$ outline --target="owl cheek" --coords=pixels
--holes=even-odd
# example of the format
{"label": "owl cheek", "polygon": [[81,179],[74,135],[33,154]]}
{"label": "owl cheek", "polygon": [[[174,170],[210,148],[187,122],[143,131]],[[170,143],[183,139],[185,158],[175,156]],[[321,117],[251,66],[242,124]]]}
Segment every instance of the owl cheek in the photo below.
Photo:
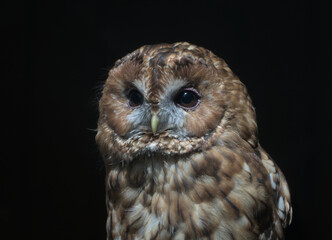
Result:
{"label": "owl cheek", "polygon": [[207,132],[207,130],[204,123],[200,122],[200,119],[198,119],[195,117],[191,116],[187,116],[186,121],[185,127],[189,136],[201,137],[202,136]]}
{"label": "owl cheek", "polygon": [[199,108],[199,109],[191,114],[186,115],[186,123],[185,127],[189,135],[197,137],[199,137],[203,136],[215,128],[218,123],[218,114],[217,114],[213,111],[208,111],[203,108]]}
{"label": "owl cheek", "polygon": [[117,111],[112,109],[110,109],[106,111],[106,120],[109,127],[116,133],[120,136],[124,136],[128,133],[132,126],[132,124],[128,122],[126,118],[130,111],[127,111],[122,109],[121,111]]}

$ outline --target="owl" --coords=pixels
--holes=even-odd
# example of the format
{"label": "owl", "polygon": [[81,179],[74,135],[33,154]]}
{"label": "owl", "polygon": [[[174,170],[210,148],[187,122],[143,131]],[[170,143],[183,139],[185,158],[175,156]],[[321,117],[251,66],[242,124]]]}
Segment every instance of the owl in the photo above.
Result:
{"label": "owl", "polygon": [[96,140],[105,163],[106,171],[107,239],[206,239],[238,240],[265,239],[284,239],[283,228],[290,224],[292,217],[292,211],[288,186],[283,174],[276,164],[260,145],[257,136],[257,128],[255,111],[245,86],[223,60],[207,49],[184,42],[169,44],[146,45],[118,60],[110,71],[104,86],[99,103],[99,116]]}

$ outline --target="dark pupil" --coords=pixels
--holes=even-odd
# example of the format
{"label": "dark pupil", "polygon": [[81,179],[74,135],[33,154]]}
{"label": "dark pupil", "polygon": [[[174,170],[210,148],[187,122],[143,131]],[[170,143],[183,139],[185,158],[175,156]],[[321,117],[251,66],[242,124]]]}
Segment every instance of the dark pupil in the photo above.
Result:
{"label": "dark pupil", "polygon": [[193,101],[194,101],[195,96],[194,95],[193,93],[189,92],[184,92],[181,97],[181,100],[183,104],[189,104]]}
{"label": "dark pupil", "polygon": [[185,91],[181,93],[180,94],[178,98],[178,104],[179,104],[185,107],[194,107],[196,105],[197,101],[197,97],[193,92],[189,91]]}
{"label": "dark pupil", "polygon": [[129,105],[133,107],[141,105],[143,102],[143,98],[141,94],[137,91],[132,91],[129,96]]}

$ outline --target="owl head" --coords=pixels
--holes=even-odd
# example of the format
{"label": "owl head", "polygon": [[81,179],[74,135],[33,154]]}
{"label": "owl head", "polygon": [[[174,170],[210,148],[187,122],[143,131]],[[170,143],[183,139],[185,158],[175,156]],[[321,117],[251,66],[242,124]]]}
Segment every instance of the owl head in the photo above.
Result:
{"label": "owl head", "polygon": [[204,150],[216,144],[224,144],[228,136],[236,136],[253,146],[257,145],[255,113],[250,98],[244,85],[232,72],[226,63],[208,50],[185,42],[180,43],[151,45],[144,46],[118,60],[110,71],[103,90],[99,105],[100,114],[96,139],[105,160],[121,159],[122,164],[132,161],[141,156],[148,156],[152,154],[171,155],[180,155]]}

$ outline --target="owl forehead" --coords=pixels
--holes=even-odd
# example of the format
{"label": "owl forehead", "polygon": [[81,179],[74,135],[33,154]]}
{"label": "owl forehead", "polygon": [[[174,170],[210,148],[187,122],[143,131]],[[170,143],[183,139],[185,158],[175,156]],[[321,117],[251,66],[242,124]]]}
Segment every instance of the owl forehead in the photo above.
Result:
{"label": "owl forehead", "polygon": [[170,96],[180,89],[187,85],[189,82],[188,78],[185,76],[176,75],[172,69],[168,67],[164,67],[156,66],[152,67],[148,66],[148,67],[142,69],[142,76],[134,80],[133,83],[145,96],[148,101],[152,103],[158,103],[164,99]]}

